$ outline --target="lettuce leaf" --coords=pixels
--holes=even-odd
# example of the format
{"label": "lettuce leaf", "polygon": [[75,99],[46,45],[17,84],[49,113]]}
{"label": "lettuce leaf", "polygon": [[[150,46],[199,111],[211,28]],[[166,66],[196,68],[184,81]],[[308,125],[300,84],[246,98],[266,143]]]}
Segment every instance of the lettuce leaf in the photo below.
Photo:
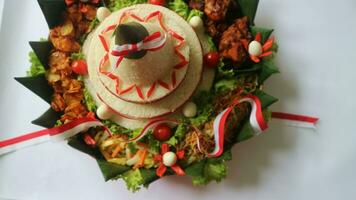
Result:
{"label": "lettuce leaf", "polygon": [[166,143],[172,146],[176,146],[178,143],[178,142],[182,140],[182,139],[185,135],[187,131],[187,126],[183,123],[181,124],[179,124],[174,134]]}
{"label": "lettuce leaf", "polygon": [[212,37],[210,35],[206,34],[205,34],[207,38],[210,48],[211,51],[217,51],[217,48],[214,42]]}
{"label": "lettuce leaf", "polygon": [[81,52],[78,53],[74,52],[76,53],[72,53],[70,58],[71,60],[72,61],[81,60],[85,59],[85,55]]}
{"label": "lettuce leaf", "polygon": [[232,159],[231,152],[230,150],[226,150],[220,157],[216,158],[208,158],[206,159],[191,165],[185,169],[186,174],[192,177],[193,184],[196,185],[205,185],[209,183],[210,181],[214,181],[219,182],[226,177],[227,173],[227,167],[226,162]]}
{"label": "lettuce leaf", "polygon": [[127,7],[137,4],[147,3],[147,0],[110,0],[110,2],[108,6],[108,7],[112,12]]}
{"label": "lettuce leaf", "polygon": [[144,180],[141,174],[139,169],[135,169],[137,170],[132,170],[128,171],[122,175],[122,178],[125,182],[128,190],[133,191],[131,192],[136,192],[140,189],[144,182]]}
{"label": "lettuce leaf", "polygon": [[32,77],[41,75],[45,74],[46,71],[44,67],[41,63],[39,59],[36,54],[32,51],[28,53],[29,59],[29,60],[31,64],[30,68],[27,72],[27,76]]}
{"label": "lettuce leaf", "polygon": [[238,82],[236,78],[233,78],[229,79],[224,79],[217,81],[214,85],[214,89],[216,93],[221,94],[230,91],[234,90],[237,86]]}
{"label": "lettuce leaf", "polygon": [[174,1],[170,1],[168,4],[169,9],[170,9],[174,11],[179,15],[186,20],[188,17],[190,11],[188,5],[182,0],[172,0]]}
{"label": "lettuce leaf", "polygon": [[189,16],[188,14],[187,19],[188,23],[192,17],[197,16],[201,17],[202,18],[204,14],[205,13],[201,11],[196,9],[192,9],[189,13]]}
{"label": "lettuce leaf", "polygon": [[132,131],[127,129],[117,124],[110,120],[102,120],[102,122],[105,126],[109,128],[110,132],[114,134],[132,134],[130,133],[134,131]]}
{"label": "lettuce leaf", "polygon": [[94,112],[96,112],[97,108],[97,106],[95,102],[92,97],[87,88],[84,88],[83,92],[84,98],[84,103],[89,111]]}

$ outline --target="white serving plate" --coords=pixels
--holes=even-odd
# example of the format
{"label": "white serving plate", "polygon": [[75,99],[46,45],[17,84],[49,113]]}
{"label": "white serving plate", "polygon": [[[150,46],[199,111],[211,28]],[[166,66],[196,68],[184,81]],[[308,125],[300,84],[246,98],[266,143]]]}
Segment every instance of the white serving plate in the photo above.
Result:
{"label": "white serving plate", "polygon": [[[80,199],[90,200],[101,199],[167,199],[171,200],[192,199],[228,199],[269,200],[286,199],[290,200],[313,199],[331,200],[336,199],[354,199],[356,195],[356,155],[355,103],[356,55],[356,3],[352,0],[337,1],[309,0],[290,1],[272,0],[261,1],[257,16],[257,25],[276,28],[275,34],[280,47],[277,62],[283,74],[272,77],[265,87],[268,93],[280,98],[280,102],[273,106],[273,110],[318,116],[322,119],[315,130],[289,127],[274,121],[267,132],[260,136],[236,146],[233,150],[233,161],[229,163],[229,177],[220,184],[212,183],[205,187],[193,187],[188,177],[167,177],[152,184],[148,190],[144,189],[135,194],[127,191],[122,181],[105,183],[94,160],[62,143],[48,143],[29,148],[0,157],[0,199],[27,199],[31,200]],[[0,32],[0,140],[5,138],[40,129],[29,123],[47,109],[47,104],[13,80],[14,76],[24,76],[28,67],[27,54],[30,49],[28,41],[46,37],[48,33],[46,24],[36,1],[32,0],[9,0],[1,2],[0,11],[3,15]]]}

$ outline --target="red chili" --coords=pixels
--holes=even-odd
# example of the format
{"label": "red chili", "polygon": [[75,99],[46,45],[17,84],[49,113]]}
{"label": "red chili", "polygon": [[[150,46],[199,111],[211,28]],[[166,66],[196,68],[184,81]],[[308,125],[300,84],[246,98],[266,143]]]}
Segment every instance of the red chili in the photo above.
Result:
{"label": "red chili", "polygon": [[148,3],[151,4],[155,5],[164,6],[165,4],[165,0],[148,0]]}
{"label": "red chili", "polygon": [[95,146],[96,144],[95,140],[88,134],[86,134],[88,133],[84,134],[84,140],[86,144],[91,146]]}

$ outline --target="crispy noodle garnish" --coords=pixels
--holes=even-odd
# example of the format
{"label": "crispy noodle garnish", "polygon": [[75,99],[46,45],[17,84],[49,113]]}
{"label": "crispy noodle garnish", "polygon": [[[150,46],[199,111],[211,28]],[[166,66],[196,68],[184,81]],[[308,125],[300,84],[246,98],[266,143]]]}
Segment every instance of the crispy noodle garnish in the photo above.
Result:
{"label": "crispy noodle garnish", "polygon": [[187,134],[186,134],[184,139],[179,145],[179,149],[183,149],[189,159],[187,162],[190,163],[194,161],[198,161],[204,159],[213,146],[214,144],[212,137],[212,132],[213,128],[211,123],[206,123],[203,130],[201,132],[198,128],[194,127],[191,127]]}

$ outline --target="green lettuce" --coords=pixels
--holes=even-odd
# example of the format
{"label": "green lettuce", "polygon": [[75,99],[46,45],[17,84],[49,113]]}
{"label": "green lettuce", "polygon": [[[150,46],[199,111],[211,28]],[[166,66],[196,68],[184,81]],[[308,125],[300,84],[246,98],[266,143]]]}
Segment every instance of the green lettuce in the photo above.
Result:
{"label": "green lettuce", "polygon": [[128,189],[129,190],[133,192],[137,192],[141,187],[144,181],[142,177],[139,169],[135,169],[137,170],[132,170],[128,171],[122,175],[122,178],[125,182]]}
{"label": "green lettuce", "polygon": [[[149,147],[151,151],[158,153],[159,153],[161,148],[161,144],[158,140],[154,138],[152,130],[151,130],[140,140],[138,141],[148,144]],[[136,136],[141,133],[141,129],[138,129]],[[129,137],[132,138],[134,137]]]}
{"label": "green lettuce", "polygon": [[138,4],[147,3],[147,0],[110,0],[110,2],[108,8],[112,11],[116,11],[121,9],[127,7]]}
{"label": "green lettuce", "polygon": [[110,120],[102,120],[102,122],[108,129],[109,127],[110,132],[114,134],[130,134],[135,131],[132,131],[121,126]]}
{"label": "green lettuce", "polygon": [[209,46],[210,46],[210,50],[213,51],[217,51],[217,48],[213,40],[213,39],[210,35],[206,34],[205,33]]}
{"label": "green lettuce", "polygon": [[182,123],[183,124],[179,124],[174,134],[166,143],[172,146],[176,146],[178,143],[178,142],[182,140],[182,139],[185,135],[187,131],[187,127],[186,124]]}
{"label": "green lettuce", "polygon": [[230,78],[232,79],[224,79],[217,81],[214,85],[214,89],[216,93],[221,94],[236,89],[238,82],[239,81],[235,78]]}
{"label": "green lettuce", "polygon": [[147,187],[149,186],[149,184],[158,179],[160,178],[156,175],[156,171],[152,169],[148,169],[142,168],[140,169],[132,170],[128,171],[118,177],[121,178],[125,181],[125,182],[128,189],[133,192],[136,192],[142,188],[142,186]]}
{"label": "green lettuce", "polygon": [[27,72],[27,76],[32,77],[41,75],[45,74],[46,71],[44,67],[39,60],[36,54],[32,51],[28,53],[29,59],[29,60],[31,64],[30,68]]}
{"label": "green lettuce", "polygon": [[190,11],[190,10],[187,4],[182,0],[172,0],[174,1],[170,1],[168,5],[169,9],[173,10],[174,11],[183,18],[186,19],[188,18]]}
{"label": "green lettuce", "polygon": [[193,184],[196,185],[205,185],[209,183],[210,181],[214,181],[219,182],[226,177],[227,173],[227,161],[231,160],[232,158],[231,152],[230,150],[226,150],[220,157],[216,158],[208,158],[204,160],[200,161],[189,166],[185,169],[186,174],[192,177]]}
{"label": "green lettuce", "polygon": [[195,16],[198,16],[202,18],[204,14],[205,13],[199,10],[193,9],[191,11],[190,9],[189,15],[187,17],[187,21],[190,21],[191,18]]}
{"label": "green lettuce", "polygon": [[73,61],[80,60],[85,60],[85,56],[82,52],[76,53],[77,52],[73,53],[72,53],[70,58],[72,62]]}
{"label": "green lettuce", "polygon": [[89,92],[87,88],[84,88],[83,92],[84,96],[84,103],[89,111],[94,112],[96,112],[97,108],[97,106],[94,100],[93,99],[93,98]]}

